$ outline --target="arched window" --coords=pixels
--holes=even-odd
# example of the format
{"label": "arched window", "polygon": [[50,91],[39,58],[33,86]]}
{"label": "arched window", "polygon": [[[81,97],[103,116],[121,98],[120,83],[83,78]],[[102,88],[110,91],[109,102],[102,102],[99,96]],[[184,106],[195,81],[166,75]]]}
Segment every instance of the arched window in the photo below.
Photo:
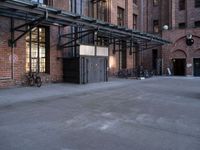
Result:
{"label": "arched window", "polygon": [[179,0],[179,10],[185,10],[186,2],[185,0]]}

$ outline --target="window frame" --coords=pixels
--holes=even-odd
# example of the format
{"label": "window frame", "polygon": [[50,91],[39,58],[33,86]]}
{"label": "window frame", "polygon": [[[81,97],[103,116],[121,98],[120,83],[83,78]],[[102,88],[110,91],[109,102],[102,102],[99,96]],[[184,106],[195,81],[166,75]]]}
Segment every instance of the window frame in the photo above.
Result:
{"label": "window frame", "polygon": [[133,14],[133,29],[135,29],[136,31],[137,27],[137,23],[138,15],[137,14]]}
{"label": "window frame", "polygon": [[179,23],[178,24],[178,28],[181,29],[185,29],[187,26],[185,22],[181,22]]}
{"label": "window frame", "polygon": [[108,1],[101,1],[95,2],[97,1],[91,1],[89,4],[89,12],[91,17],[107,22],[108,20],[108,7],[107,9],[108,5]]}
{"label": "window frame", "polygon": [[[46,73],[50,73],[50,50],[49,52],[50,47],[49,42],[50,44],[50,35],[49,37],[50,32],[49,27],[43,26],[38,26],[36,27],[26,35],[26,72],[31,72]],[[43,70],[45,71],[41,71],[41,63],[44,58]],[[43,52],[41,48],[43,47],[44,49],[44,57],[41,56],[42,52]],[[42,34],[44,34],[44,41],[42,41]],[[33,63],[35,59],[36,64],[34,66]],[[35,51],[36,56],[32,56],[34,55],[33,53]],[[33,46],[33,45],[37,46],[35,48],[35,50]],[[40,28],[41,30],[41,32],[44,31],[43,33],[40,33]],[[35,34],[34,35],[34,30],[36,30]],[[34,50],[33,52],[33,48]],[[45,46],[42,46],[43,45]]]}
{"label": "window frame", "polygon": [[179,0],[179,11],[182,11],[186,9],[186,1],[184,0]]}
{"label": "window frame", "polygon": [[117,9],[117,25],[121,26],[125,26],[125,9],[118,6]]}
{"label": "window frame", "polygon": [[[159,33],[160,32],[160,29],[159,29],[159,20],[153,20],[153,33]],[[158,28],[156,29],[156,28]],[[156,30],[157,30],[157,31]]]}

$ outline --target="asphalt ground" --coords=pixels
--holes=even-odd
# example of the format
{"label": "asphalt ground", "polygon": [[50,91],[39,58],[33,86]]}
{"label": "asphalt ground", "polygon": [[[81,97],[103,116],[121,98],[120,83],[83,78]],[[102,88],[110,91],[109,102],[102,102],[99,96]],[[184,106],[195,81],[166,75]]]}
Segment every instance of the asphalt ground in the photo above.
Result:
{"label": "asphalt ground", "polygon": [[4,89],[0,90],[0,150],[200,150],[200,78],[186,77],[156,77],[143,80],[121,79],[112,79],[108,82],[104,83],[97,83],[85,85],[67,84],[53,84],[45,85],[41,88],[31,87]]}

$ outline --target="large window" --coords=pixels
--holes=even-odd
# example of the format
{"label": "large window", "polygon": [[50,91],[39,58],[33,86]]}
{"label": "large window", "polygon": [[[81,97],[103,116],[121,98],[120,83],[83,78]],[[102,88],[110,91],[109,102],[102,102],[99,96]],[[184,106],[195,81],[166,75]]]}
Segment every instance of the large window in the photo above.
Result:
{"label": "large window", "polygon": [[125,20],[124,15],[124,9],[120,7],[118,7],[117,10],[117,24],[120,26],[124,26],[125,25],[125,21],[124,18]]}
{"label": "large window", "polygon": [[107,1],[105,0],[98,0],[100,1],[91,0],[91,7],[90,9],[92,16],[93,17],[100,20],[104,21],[108,21],[108,16]]}
{"label": "large window", "polygon": [[97,11],[98,9],[97,18],[104,21],[107,21],[107,8],[106,3],[107,5],[106,1],[100,1],[98,4]]}
{"label": "large window", "polygon": [[135,14],[133,14],[133,29],[137,29],[137,15]]}
{"label": "large window", "polygon": [[179,8],[180,12],[181,10],[185,10],[186,1],[184,0],[179,0]]}
{"label": "large window", "polygon": [[49,55],[48,51],[49,45],[48,47],[49,42],[48,37],[50,37],[46,34],[48,34],[48,28],[42,27],[35,27],[26,37],[26,72],[48,72],[49,61],[48,57]]}
{"label": "large window", "polygon": [[153,20],[153,31],[154,33],[158,33],[159,31],[159,21],[157,20]]}
{"label": "large window", "polygon": [[198,7],[200,7],[200,0],[195,0],[195,5],[196,9]]}

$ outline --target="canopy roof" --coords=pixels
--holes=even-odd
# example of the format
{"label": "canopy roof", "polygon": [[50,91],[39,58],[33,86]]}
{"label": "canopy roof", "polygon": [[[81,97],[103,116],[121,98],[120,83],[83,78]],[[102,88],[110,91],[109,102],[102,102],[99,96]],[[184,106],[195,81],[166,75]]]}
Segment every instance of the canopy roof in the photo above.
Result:
{"label": "canopy roof", "polygon": [[170,42],[152,34],[150,34],[131,29],[130,29],[105,22],[89,17],[88,17],[58,9],[52,8],[42,4],[33,3],[25,1],[19,0],[0,0],[0,16],[4,16],[22,20],[24,20],[27,22],[33,22],[36,20],[40,19],[42,17],[43,19],[35,25],[42,24],[47,25],[68,26],[80,27],[85,29],[88,30],[93,29],[99,32],[97,33],[103,37],[107,37],[119,39],[125,39],[133,41],[133,43],[145,44],[150,43],[161,45],[170,43]]}

